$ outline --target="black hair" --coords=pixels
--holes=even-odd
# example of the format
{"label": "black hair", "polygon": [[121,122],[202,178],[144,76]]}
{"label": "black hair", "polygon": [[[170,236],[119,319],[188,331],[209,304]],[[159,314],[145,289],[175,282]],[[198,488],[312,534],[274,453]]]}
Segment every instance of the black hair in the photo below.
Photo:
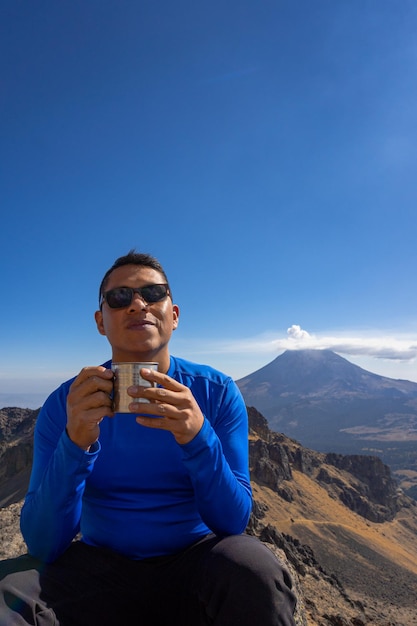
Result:
{"label": "black hair", "polygon": [[116,259],[112,266],[106,272],[101,282],[99,290],[99,303],[105,290],[110,274],[116,269],[125,265],[136,265],[148,267],[160,272],[168,286],[169,292],[172,298],[172,293],[167,276],[160,262],[153,256],[147,253],[140,253],[133,249],[127,253],[127,254]]}

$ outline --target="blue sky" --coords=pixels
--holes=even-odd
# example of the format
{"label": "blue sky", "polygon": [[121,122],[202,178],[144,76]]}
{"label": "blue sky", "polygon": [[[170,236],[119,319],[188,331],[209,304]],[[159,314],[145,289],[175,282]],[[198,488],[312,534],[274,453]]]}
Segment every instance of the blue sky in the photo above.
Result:
{"label": "blue sky", "polygon": [[267,364],[285,349],[301,347],[330,348],[363,367],[380,374],[417,381],[417,201],[417,5],[411,0],[244,0],[200,2],[195,0],[91,0],[22,2],[3,0],[0,9],[0,159],[2,296],[0,302],[0,406],[39,406],[47,393],[85,366],[100,363],[109,357],[108,343],[94,328],[98,284],[113,260],[133,247],[156,255],[165,266],[181,311],[180,326],[172,339],[172,353],[219,367],[237,379]]}

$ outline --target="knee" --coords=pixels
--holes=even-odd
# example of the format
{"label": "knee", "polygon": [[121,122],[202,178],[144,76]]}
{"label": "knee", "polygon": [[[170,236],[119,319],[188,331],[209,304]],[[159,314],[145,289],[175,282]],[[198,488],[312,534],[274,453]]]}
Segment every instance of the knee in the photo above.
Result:
{"label": "knee", "polygon": [[241,582],[247,578],[252,584],[256,581],[260,584],[291,590],[293,585],[290,574],[268,547],[263,544],[258,538],[247,535],[228,536],[219,541],[212,552],[214,560],[224,573],[228,572],[230,576],[237,577]]}
{"label": "knee", "polygon": [[211,553],[205,579],[205,587],[209,594],[211,609],[213,600],[224,602],[227,607],[227,598],[235,605],[239,606],[239,623],[245,624],[260,623],[271,625],[294,625],[293,616],[297,600],[290,574],[270,549],[257,538],[247,535],[224,537],[215,545]]}

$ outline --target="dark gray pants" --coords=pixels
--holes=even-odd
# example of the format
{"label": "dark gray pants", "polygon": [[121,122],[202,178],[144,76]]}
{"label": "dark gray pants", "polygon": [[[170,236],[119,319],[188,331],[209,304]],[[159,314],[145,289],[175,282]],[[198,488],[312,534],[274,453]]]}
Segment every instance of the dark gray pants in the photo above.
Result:
{"label": "dark gray pants", "polygon": [[246,535],[218,538],[211,535],[178,554],[139,561],[133,561],[111,551],[92,547],[80,542],[73,543],[63,555],[52,564],[43,564],[28,556],[0,562],[0,626],[117,626],[121,624],[125,626],[239,626],[292,626],[295,597],[291,590],[291,581],[289,576],[269,549],[254,537]]}

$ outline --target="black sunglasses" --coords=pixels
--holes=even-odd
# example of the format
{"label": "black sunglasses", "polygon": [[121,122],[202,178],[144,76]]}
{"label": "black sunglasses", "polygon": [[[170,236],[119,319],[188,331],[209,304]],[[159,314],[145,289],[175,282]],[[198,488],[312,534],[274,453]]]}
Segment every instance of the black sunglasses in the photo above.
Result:
{"label": "black sunglasses", "polygon": [[100,300],[100,308],[102,305],[103,301],[106,301],[109,307],[113,309],[127,307],[132,303],[135,293],[139,294],[142,300],[149,304],[161,301],[168,295],[169,289],[167,284],[153,284],[138,288],[133,288],[122,286],[111,289],[103,293]]}

